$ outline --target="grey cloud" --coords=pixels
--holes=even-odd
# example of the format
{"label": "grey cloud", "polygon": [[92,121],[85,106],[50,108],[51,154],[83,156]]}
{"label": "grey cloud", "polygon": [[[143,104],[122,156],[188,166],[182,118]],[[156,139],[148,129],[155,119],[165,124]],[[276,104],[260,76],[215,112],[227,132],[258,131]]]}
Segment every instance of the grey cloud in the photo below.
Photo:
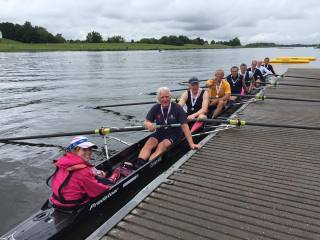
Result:
{"label": "grey cloud", "polygon": [[128,39],[146,37],[157,37],[167,34],[182,34],[192,37],[197,36],[208,39],[228,40],[237,36],[245,43],[259,41],[286,43],[301,42],[320,42],[320,31],[315,28],[320,14],[320,2],[316,0],[295,1],[283,0],[271,0],[260,2],[253,0],[230,0],[221,2],[217,0],[190,0],[186,1],[178,0],[82,0],[70,0],[66,1],[60,0],[53,1],[45,0],[0,0],[0,22],[7,21],[22,24],[26,21],[31,21],[33,25],[40,25],[55,33],[61,33],[68,39],[85,38],[87,32],[94,30],[98,31],[104,36],[109,36],[113,34],[119,34]]}

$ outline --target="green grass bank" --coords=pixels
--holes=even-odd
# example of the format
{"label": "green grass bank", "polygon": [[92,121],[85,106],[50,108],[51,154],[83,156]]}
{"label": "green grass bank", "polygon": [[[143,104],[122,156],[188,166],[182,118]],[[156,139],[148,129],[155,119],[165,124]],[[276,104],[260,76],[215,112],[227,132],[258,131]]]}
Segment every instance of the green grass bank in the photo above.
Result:
{"label": "green grass bank", "polygon": [[228,46],[217,44],[212,45],[208,44],[202,45],[187,44],[183,46],[179,46],[158,44],[129,43],[70,43],[40,44],[28,44],[6,39],[0,39],[0,52],[14,52],[37,51],[119,51],[142,50],[175,50],[198,49],[212,49],[229,48]]}

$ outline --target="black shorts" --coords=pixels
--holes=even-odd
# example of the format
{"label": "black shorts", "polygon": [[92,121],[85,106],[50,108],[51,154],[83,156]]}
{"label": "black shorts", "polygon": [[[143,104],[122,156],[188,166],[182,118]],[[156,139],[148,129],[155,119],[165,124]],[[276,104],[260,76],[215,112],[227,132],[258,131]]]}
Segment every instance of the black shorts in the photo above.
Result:
{"label": "black shorts", "polygon": [[167,139],[172,143],[174,143],[178,141],[181,136],[179,133],[179,135],[175,134],[177,135],[166,135],[160,134],[157,132],[154,133],[150,135],[152,136],[149,137],[153,137],[157,139],[159,143],[166,139]]}
{"label": "black shorts", "polygon": [[[214,112],[216,108],[216,105],[210,105],[208,108],[208,113],[207,114],[208,118],[212,118]],[[226,109],[225,108],[225,107],[224,105],[222,110]]]}

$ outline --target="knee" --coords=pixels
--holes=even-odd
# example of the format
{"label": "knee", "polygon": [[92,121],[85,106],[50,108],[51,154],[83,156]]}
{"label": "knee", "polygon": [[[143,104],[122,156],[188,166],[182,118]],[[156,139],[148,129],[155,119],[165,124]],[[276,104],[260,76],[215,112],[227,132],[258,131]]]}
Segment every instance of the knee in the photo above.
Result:
{"label": "knee", "polygon": [[218,104],[219,106],[223,106],[224,105],[224,101],[223,100],[219,100]]}

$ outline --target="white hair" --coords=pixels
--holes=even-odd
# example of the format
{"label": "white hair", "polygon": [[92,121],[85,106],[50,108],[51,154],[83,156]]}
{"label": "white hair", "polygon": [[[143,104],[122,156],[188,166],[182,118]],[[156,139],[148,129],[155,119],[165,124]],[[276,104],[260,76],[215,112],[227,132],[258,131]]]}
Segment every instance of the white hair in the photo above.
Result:
{"label": "white hair", "polygon": [[160,95],[162,92],[166,92],[170,94],[171,97],[171,92],[169,88],[167,87],[160,87],[159,89],[158,87],[157,94],[157,98],[158,102],[160,99]]}

